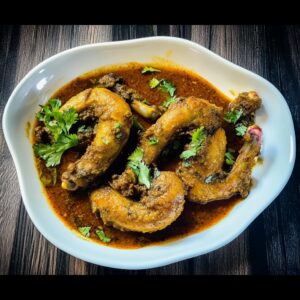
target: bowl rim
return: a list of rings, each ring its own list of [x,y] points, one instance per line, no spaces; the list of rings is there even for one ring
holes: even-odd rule
[[[201,45],[195,42],[181,38],[166,36],[155,36],[128,40],[114,41],[87,44],[71,48],[58,53],[42,61],[28,72],[16,86],[10,96],[5,106],[2,121],[2,125],[5,139],[13,159],[17,174],[23,203],[31,220],[40,233],[50,242],[58,248],[73,256],[88,262],[107,267],[130,270],[146,269],[168,265],[180,261],[199,256],[208,253],[224,246],[232,241],[244,231],[253,221],[259,215],[275,200],[286,185],[291,176],[295,164],[296,154],[296,141],[295,132],[292,115],[285,99],[276,87],[271,83],[259,75],[240,66],[231,62]],[[100,262],[93,259],[89,256],[74,249],[65,244],[60,244],[40,226],[40,222],[34,217],[34,213],[30,209],[25,191],[24,183],[19,164],[17,162],[17,151],[12,145],[8,127],[8,113],[16,94],[26,81],[37,71],[46,65],[59,57],[80,51],[86,49],[100,46],[102,48],[121,45],[137,44],[153,40],[167,42],[177,42],[185,46],[189,45],[197,48],[203,51],[233,68],[249,75],[254,76],[281,95],[284,100],[288,112],[290,117],[291,125],[291,153],[289,169],[288,173],[277,190],[273,197],[270,197],[269,201],[265,201],[263,205],[248,217],[247,222],[237,227],[234,233],[228,237],[220,239],[203,252],[195,249],[185,253],[178,252],[176,255],[168,256],[168,258],[158,259],[144,262],[142,261],[136,261],[135,264],[122,263],[118,262],[103,260]],[[120,251],[134,251],[140,249],[116,249]],[[152,247],[159,245],[153,245]]]

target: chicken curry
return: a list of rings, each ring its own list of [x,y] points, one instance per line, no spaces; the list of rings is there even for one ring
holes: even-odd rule
[[[36,115],[32,139],[37,169],[47,198],[57,215],[70,227],[86,238],[114,247],[123,248],[137,248],[173,240],[204,230],[224,218],[236,204],[248,195],[251,187],[251,172],[259,155],[262,139],[261,129],[255,124],[255,111],[261,106],[261,100],[255,91],[243,92],[232,101],[200,76],[188,70],[163,64],[150,64],[129,63],[122,65],[102,68],[78,77],[57,91]]]

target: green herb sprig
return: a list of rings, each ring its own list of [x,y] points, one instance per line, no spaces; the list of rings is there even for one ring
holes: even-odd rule
[[[71,108],[62,112],[59,110],[61,106],[61,101],[58,99],[50,99],[46,105],[42,106],[40,111],[36,115],[37,119],[45,124],[45,125],[49,130],[51,134],[53,142],[52,144],[45,144],[41,143],[33,145],[34,153],[41,158],[46,161],[46,167],[53,167],[59,165],[61,160],[62,154],[67,150],[77,145],[79,141],[78,140],[78,136],[75,134],[70,134],[70,130],[73,125],[78,121],[78,115],[75,109]]]
[[[225,161],[227,165],[233,165],[235,161],[235,159],[233,153],[234,155],[234,150],[230,148],[229,148],[225,154],[225,159],[226,157]]]
[[[161,72],[160,70],[152,67],[146,66],[142,69],[141,73],[143,74],[150,73],[157,73]]]
[[[148,166],[144,163],[143,159],[143,155],[144,153],[142,148],[139,147],[138,146],[128,158],[128,162],[127,166],[131,168],[134,172],[138,178],[139,183],[145,185],[149,190],[151,183],[150,174],[150,170]]]
[[[184,160],[186,160],[190,158],[191,157],[196,156],[198,152],[201,148],[203,143],[206,138],[206,134],[204,132],[204,128],[205,127],[201,126],[192,134],[192,140],[189,146],[189,149],[184,151],[180,154],[180,158]]]
[[[226,122],[236,124],[237,121],[241,118],[243,114],[243,110],[241,109],[239,109],[233,112],[229,112],[231,111],[226,112],[225,117],[224,115],[224,119]]]
[[[104,242],[105,243],[109,243],[111,240],[111,238],[107,237],[105,233],[102,229],[98,229],[97,228],[96,233],[100,240]]]

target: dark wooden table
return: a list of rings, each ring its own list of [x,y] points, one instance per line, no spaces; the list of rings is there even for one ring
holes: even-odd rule
[[[126,271],[107,268],[83,262],[61,251],[48,242],[35,228],[30,220],[22,203],[14,164],[4,139],[1,122],[0,129],[0,274],[206,274],[300,274],[300,187],[299,146],[297,150],[298,157],[293,174],[287,185],[279,196],[252,224],[243,234],[226,246],[209,254],[160,268],[141,271]],[[0,112],[1,120],[5,104],[13,89],[29,70],[48,57],[69,48],[89,43],[127,39],[157,35],[168,35],[181,37],[192,40],[208,48],[235,63],[257,73],[272,82],[281,92],[287,100],[293,116],[297,136],[299,139],[300,112],[300,26],[224,26],[220,25],[190,26],[145,25],[133,26],[124,25],[108,26],[87,26],[0,26]],[[282,142],[278,136],[278,143]]]

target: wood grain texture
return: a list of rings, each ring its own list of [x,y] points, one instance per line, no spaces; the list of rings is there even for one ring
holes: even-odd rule
[[[50,274],[105,275],[122,274],[141,275],[172,274],[176,275],[187,274],[300,274],[300,170],[298,157],[292,177],[282,193],[252,224],[243,234],[226,246],[209,254],[160,268],[138,271],[128,271],[106,268],[84,262],[61,251],[48,242],[35,228],[30,220],[22,203],[15,168],[4,139],[1,122],[0,129],[0,274]],[[210,49],[223,57],[264,77],[273,83],[282,93],[287,100],[293,116],[296,133],[299,141],[300,111],[300,26],[208,25],[112,25],[85,25],[47,26],[0,26],[0,113],[1,119],[6,102],[13,89],[29,70],[45,59],[61,51],[76,46],[96,42],[129,39],[157,35],[168,35],[190,39]],[[300,155],[298,146],[297,157]]]

